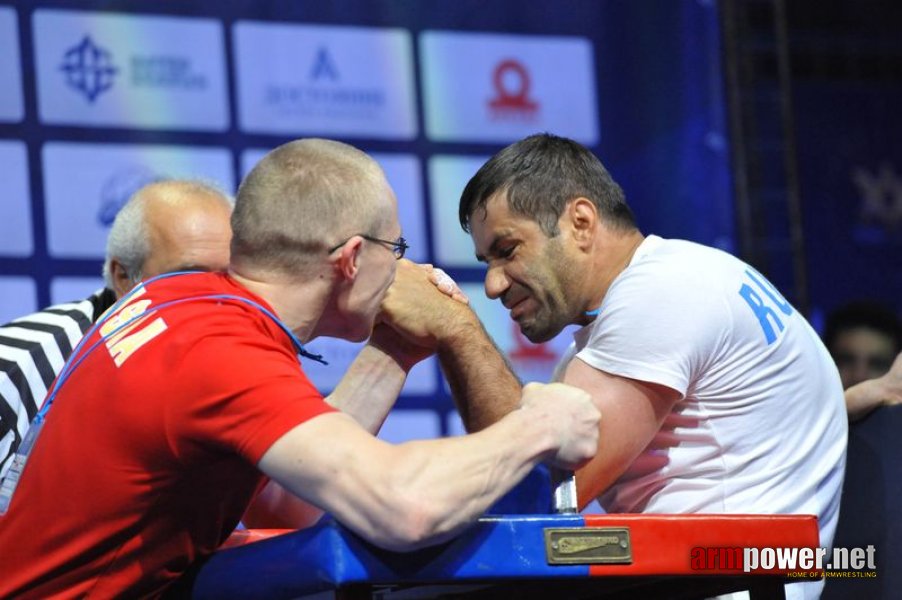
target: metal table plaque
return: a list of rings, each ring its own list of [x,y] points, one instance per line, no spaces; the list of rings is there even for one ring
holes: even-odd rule
[[[544,528],[546,556],[549,564],[632,564],[632,555],[629,529],[624,527],[588,527],[584,528]]]

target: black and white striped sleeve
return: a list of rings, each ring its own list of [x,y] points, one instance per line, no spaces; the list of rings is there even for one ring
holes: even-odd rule
[[[0,476],[5,475],[13,455],[33,418],[43,403],[48,390],[74,348],[94,321],[96,299],[93,297],[83,301],[56,305],[30,315],[16,319],[0,328]]]

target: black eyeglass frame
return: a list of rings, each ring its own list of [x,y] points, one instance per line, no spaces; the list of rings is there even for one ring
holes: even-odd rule
[[[397,260],[402,259],[409,248],[408,244],[403,236],[399,236],[396,241],[386,240],[370,236],[362,233],[358,233],[346,239],[328,250],[329,255],[330,254],[344,245],[354,237],[358,236],[368,241],[388,245]]]

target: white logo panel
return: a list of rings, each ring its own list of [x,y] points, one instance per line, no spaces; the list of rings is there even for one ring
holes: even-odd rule
[[[37,294],[35,281],[29,277],[0,276],[0,324],[4,324],[13,319],[35,312],[37,308]]]
[[[9,7],[0,7],[0,79],[3,83],[3,91],[0,95],[0,121],[18,122],[24,118],[24,111],[22,85],[17,17],[15,10]]]
[[[320,337],[305,345],[306,349],[312,353],[321,355],[330,364],[324,365],[308,359],[303,360],[304,372],[321,393],[328,394],[337,386],[363,347],[365,343],[354,343],[335,338]],[[436,372],[437,366],[435,357],[430,357],[416,365],[410,372],[400,395],[432,395],[437,391]]]
[[[31,202],[26,144],[19,141],[0,140],[0,179],[4,186],[3,198],[0,202],[0,254],[11,256],[30,256],[33,252],[34,247],[32,235]]]
[[[209,180],[231,194],[234,189],[231,155],[227,149],[175,146],[71,143],[67,142],[52,142],[44,145],[42,152],[44,171],[44,187],[49,253],[56,257],[100,258],[104,256],[108,230],[120,208],[134,192],[147,183],[164,178],[184,178]]]
[[[553,339],[541,344],[533,344],[521,333],[519,325],[510,318],[508,311],[499,300],[489,300],[481,284],[462,284],[461,288],[469,296],[471,306],[484,325],[485,329],[508,359],[514,371],[523,382],[537,381],[542,383],[551,381],[554,370],[573,340],[573,334],[578,328],[574,326],[568,326]]]
[[[453,267],[485,267],[475,259],[475,251],[471,237],[460,228],[458,212],[460,196],[468,181],[490,157],[475,157],[436,155],[429,160],[428,169],[431,203],[432,236],[435,247],[437,263]]]
[[[599,137],[596,88],[592,42],[584,38],[427,31],[420,36],[421,56],[421,78],[423,82],[426,130],[429,138],[440,141],[479,141],[507,143],[537,132],[545,131],[572,138],[589,145],[597,144]]]
[[[244,21],[234,25],[235,57],[240,126],[244,131],[270,133],[312,133],[336,136],[390,139],[413,139],[417,133],[415,93],[413,81],[412,41],[407,30],[276,24]]]
[[[217,20],[152,16],[138,16],[62,10],[38,9],[33,16],[39,115],[44,123],[126,127],[223,131],[228,128],[229,119],[222,25]]]
[[[390,185],[395,192],[398,202],[399,220],[402,232],[410,247],[405,256],[415,262],[425,262],[429,259],[426,235],[422,180],[419,159],[414,155],[402,154],[373,153],[369,155],[380,164]],[[242,155],[242,179],[253,167],[268,151],[260,149],[248,149]]]

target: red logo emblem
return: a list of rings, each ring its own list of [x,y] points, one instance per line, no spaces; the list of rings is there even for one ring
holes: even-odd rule
[[[489,105],[492,117],[496,119],[510,118],[524,120],[532,120],[535,116],[539,107],[538,103],[529,98],[529,94],[531,83],[528,71],[519,61],[512,59],[506,59],[499,63],[495,68],[493,75],[493,86],[497,95],[489,101]]]

